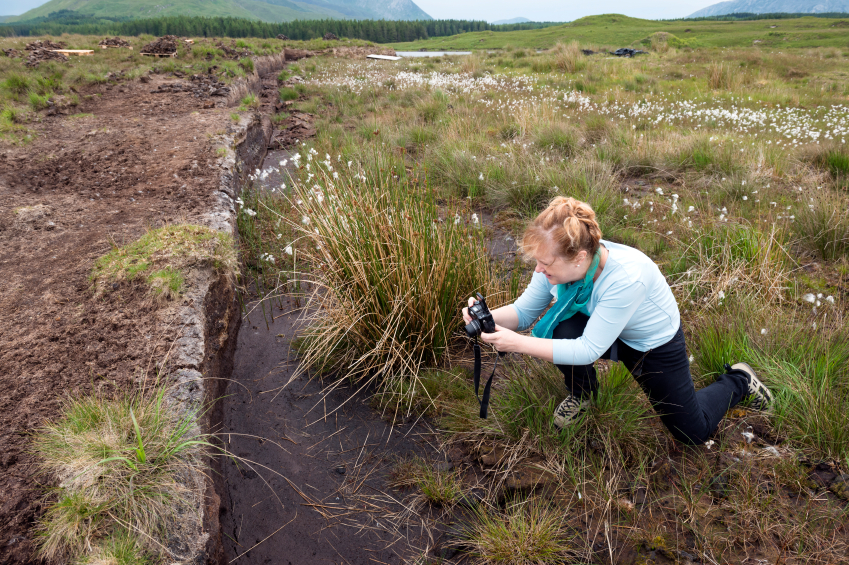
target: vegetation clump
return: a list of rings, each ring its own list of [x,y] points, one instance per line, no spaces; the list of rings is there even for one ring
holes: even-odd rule
[[[42,462],[42,471],[59,484],[38,527],[38,555],[50,561],[70,561],[76,563],[151,563],[168,551],[153,540],[164,539],[164,533],[178,523],[199,519],[194,513],[202,493],[191,478],[203,469],[202,457],[209,443],[197,429],[193,410],[180,416],[171,405],[165,388],[160,387],[152,392],[133,394],[113,400],[94,396],[66,401],[62,417],[38,430],[33,445]]]
[[[222,271],[233,271],[235,264],[235,252],[229,235],[201,226],[186,224],[175,224],[151,230],[136,241],[123,246],[116,246],[108,253],[96,261],[90,278],[101,291],[108,291],[112,282],[131,281],[142,278],[148,283],[153,294],[168,299],[173,299],[183,292],[186,272],[189,268],[207,265]]]

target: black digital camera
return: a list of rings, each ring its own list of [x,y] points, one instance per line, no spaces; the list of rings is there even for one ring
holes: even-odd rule
[[[469,324],[465,325],[464,330],[470,338],[476,337],[483,333],[492,333],[496,332],[494,319],[487,306],[484,298],[480,293],[476,293],[478,302],[468,308],[468,312],[472,320]]]

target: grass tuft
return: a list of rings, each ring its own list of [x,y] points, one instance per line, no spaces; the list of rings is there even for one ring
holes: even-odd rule
[[[539,500],[527,501],[514,500],[504,511],[486,508],[476,511],[475,522],[464,527],[460,543],[467,548],[473,563],[482,564],[525,565],[568,562],[574,560],[575,534],[566,525],[563,509],[547,505]]]
[[[378,153],[372,162],[376,170],[360,170],[359,176],[344,175],[335,180],[326,169],[318,169],[317,186],[296,185],[293,197],[298,200],[299,222],[293,225],[307,243],[304,255],[315,268],[320,291],[310,298],[317,314],[304,334],[303,365],[328,371],[343,370],[351,380],[379,378],[382,387],[399,378],[417,383],[421,367],[438,365],[458,327],[456,306],[476,290],[486,292],[493,307],[508,298],[485,254],[483,231],[461,207],[440,207],[433,191],[386,156]],[[417,385],[409,393],[415,394]]]
[[[124,526],[139,535],[131,541],[119,537],[101,546],[103,551],[126,555],[137,543],[156,553],[162,550],[149,540],[161,538],[167,528],[186,519],[190,499],[198,494],[183,483],[190,473],[202,468],[201,455],[210,444],[194,425],[196,410],[179,416],[169,405],[166,389],[160,387],[150,394],[129,395],[116,400],[93,397],[66,400],[62,418],[38,430],[33,442],[35,451],[40,457],[42,470],[59,481],[59,500],[50,506],[38,525],[38,555],[48,560],[76,559],[108,532]]]

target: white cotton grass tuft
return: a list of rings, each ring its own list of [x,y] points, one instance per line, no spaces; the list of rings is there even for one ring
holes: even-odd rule
[[[760,331],[760,334],[763,335],[767,335],[768,331],[766,328],[762,328]]]
[[[816,302],[816,298],[814,294],[810,293],[806,293],[800,298],[805,301],[812,304]]]
[[[284,248],[284,252],[289,255],[293,255],[293,249],[291,245],[289,245]]]

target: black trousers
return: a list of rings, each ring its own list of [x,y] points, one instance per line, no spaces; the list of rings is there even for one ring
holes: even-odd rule
[[[713,433],[728,409],[736,405],[748,392],[748,378],[744,372],[735,370],[717,377],[714,383],[698,391],[694,388],[683,333],[680,328],[669,342],[646,352],[639,351],[627,345],[618,338],[613,345],[601,358],[622,361],[646,394],[662,422],[677,440],[686,444],[703,444]],[[594,365],[581,366],[556,365],[565,375],[565,383],[572,395],[585,399],[597,391],[599,385]],[[575,339],[582,336],[589,317],[577,312],[574,316],[560,323],[553,332],[553,339]]]

